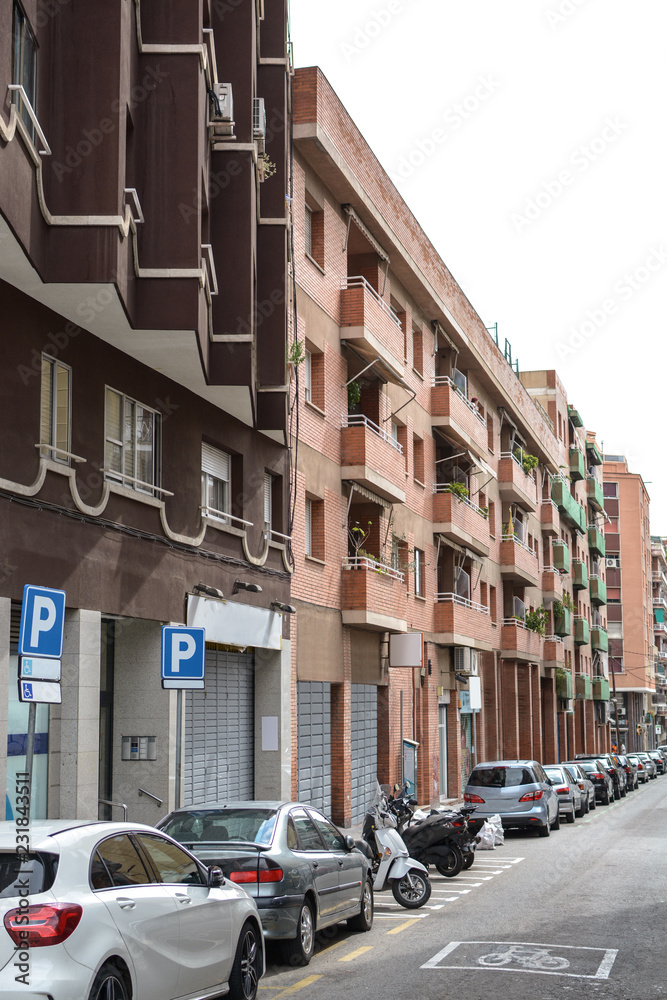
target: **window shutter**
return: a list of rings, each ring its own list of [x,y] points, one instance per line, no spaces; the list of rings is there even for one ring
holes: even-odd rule
[[[272,476],[268,473],[264,473],[264,518],[265,524],[271,526],[272,520],[272,505],[271,501],[272,485]]]
[[[311,499],[306,498],[305,505],[305,551],[306,555],[312,556],[313,552],[312,539],[312,512],[313,504]]]
[[[202,471],[224,482],[229,482],[230,478],[230,458],[229,454],[205,443],[202,443]]]
[[[312,355],[310,351],[306,349],[305,354],[305,400],[312,403]]]

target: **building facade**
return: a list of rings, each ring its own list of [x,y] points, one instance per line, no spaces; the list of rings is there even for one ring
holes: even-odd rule
[[[97,817],[124,803],[133,819],[154,822],[176,803],[288,793],[291,748],[289,625],[279,605],[288,606],[291,572],[287,400],[288,97],[290,76],[284,0],[249,0],[233,6],[187,0],[44,5],[36,0],[0,0],[0,296],[3,308],[0,390],[6,431],[0,457],[1,550],[0,642],[0,765],[8,787],[7,816],[12,816],[13,774],[25,767],[27,706],[17,702],[17,635],[25,583],[67,592],[61,705],[38,708],[33,816]],[[206,690],[180,694],[160,687],[161,626],[203,623],[207,626]]]

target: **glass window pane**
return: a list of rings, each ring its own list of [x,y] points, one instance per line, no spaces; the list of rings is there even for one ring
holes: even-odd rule
[[[324,842],[327,849],[331,851],[345,851],[345,842],[342,835],[330,821],[321,814],[310,809],[310,815],[314,822]]]
[[[147,835],[137,835],[137,839],[149,856],[158,873],[161,882],[169,884],[183,884],[200,885],[204,883],[200,869],[193,859],[177,846],[159,837]]]
[[[133,487],[132,479],[136,478],[135,455],[136,436],[135,417],[135,402],[126,397],[124,401],[123,466],[123,471],[126,476],[130,477],[129,487]]]
[[[40,443],[45,444],[53,444],[52,435],[52,384],[53,362],[42,356],[41,375],[42,373],[41,390],[40,415]],[[44,453],[45,457],[51,458],[51,452],[45,449]]]
[[[317,830],[313,822],[303,809],[292,810],[291,816],[293,819],[299,840],[300,850],[305,852],[314,851],[323,851],[323,845],[321,841]]]
[[[56,412],[55,445],[63,451],[68,452],[70,448],[69,418],[70,412],[70,370],[64,366],[56,365]],[[65,457],[56,454],[56,458],[64,459]]]
[[[136,408],[136,477],[144,483],[154,483],[153,445],[154,435],[154,413],[137,403]]]
[[[114,886],[126,886],[147,884],[152,881],[136,849],[127,835],[119,835],[103,841],[98,847],[98,852],[105,864],[113,880]]]

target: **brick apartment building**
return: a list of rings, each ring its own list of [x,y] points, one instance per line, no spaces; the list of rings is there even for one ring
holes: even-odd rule
[[[305,343],[305,362],[295,366],[292,382],[293,441],[296,457],[293,601],[299,611],[292,623],[293,698],[292,794],[319,804],[345,825],[360,818],[376,781],[395,782],[404,774],[403,749],[417,747],[417,793],[421,802],[459,795],[476,760],[533,756],[546,761],[609,747],[604,516],[600,453],[554,371],[518,373],[509,346],[490,334],[392,184],[318,68],[297,70],[294,81],[294,212],[297,338]],[[415,670],[388,666],[389,635],[423,632],[423,667]]]
[[[272,604],[290,599],[286,352],[288,136],[289,74],[285,0],[245,0],[232,8],[205,0],[154,0],[45,4],[38,0],[0,0],[0,300],[2,304],[0,384],[5,430],[0,458],[0,781],[8,780],[7,817],[12,815],[14,775],[25,767],[27,706],[17,702],[17,635],[24,583],[65,590],[67,602],[61,705],[38,707],[32,816],[97,817],[99,799],[126,803],[132,819],[155,822],[174,802],[289,794],[290,721],[290,660],[287,620]],[[187,693],[178,719],[179,694],[160,688],[161,625],[201,621],[207,624],[206,690]],[[260,739],[265,718],[269,739]]]

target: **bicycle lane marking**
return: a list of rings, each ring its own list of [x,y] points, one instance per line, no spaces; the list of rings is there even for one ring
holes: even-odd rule
[[[598,980],[608,979],[618,952],[617,950],[596,947],[541,944],[531,942],[455,941],[449,944],[421,967],[421,969],[437,970],[450,969],[502,972],[515,972]]]

